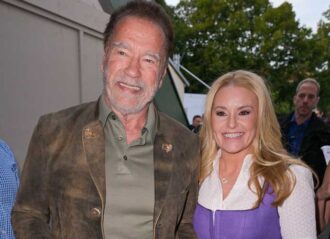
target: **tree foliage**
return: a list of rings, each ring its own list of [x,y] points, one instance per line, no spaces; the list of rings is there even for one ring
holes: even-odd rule
[[[271,5],[268,0],[181,0],[179,4],[173,8],[168,7],[167,11],[173,16],[176,38],[176,47],[175,52],[180,54],[182,59],[181,64],[210,85],[221,74],[238,69],[246,69],[257,73],[265,78],[271,90],[276,109],[280,113],[288,112],[292,106],[292,99],[297,83],[305,77],[314,77],[320,81],[322,89],[322,98],[321,103],[323,108],[330,107],[328,104],[330,97],[329,83],[330,31],[330,9],[324,14],[326,20],[320,22],[317,33],[313,34],[311,29],[299,25],[291,4],[286,2],[276,8]],[[187,91],[198,93],[204,93],[208,90],[195,81],[191,81],[191,86]]]

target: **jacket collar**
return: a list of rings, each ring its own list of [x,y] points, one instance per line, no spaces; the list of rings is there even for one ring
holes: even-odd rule
[[[85,125],[82,130],[82,138],[83,148],[92,179],[94,182],[100,197],[102,201],[103,208],[105,204],[106,191],[105,178],[105,146],[104,133],[101,121],[98,119],[99,115],[99,111],[98,107],[100,99],[96,102],[95,101],[94,112],[90,112],[90,119],[88,119]]]
[[[154,219],[154,225],[156,224],[159,217],[161,213],[168,190],[169,184],[171,180],[172,174],[173,152],[172,137],[169,136],[167,126],[168,125],[163,122],[164,118],[156,109],[156,135],[154,141],[154,166],[155,188],[155,196]]]

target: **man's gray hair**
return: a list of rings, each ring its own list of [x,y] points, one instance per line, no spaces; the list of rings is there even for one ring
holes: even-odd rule
[[[315,85],[317,89],[317,96],[319,96],[320,90],[320,85],[315,79],[311,78],[307,78],[299,82],[298,86],[297,84],[296,93],[297,93],[302,85],[305,83],[310,83]]]

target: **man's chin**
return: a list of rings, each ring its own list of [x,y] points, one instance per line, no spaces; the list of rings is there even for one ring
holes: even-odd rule
[[[305,117],[309,116],[312,112],[310,109],[302,108],[300,108],[298,112],[299,114],[300,115]]]
[[[135,114],[141,112],[146,106],[147,105],[141,106],[143,105],[136,105],[132,106],[130,103],[130,105],[120,104],[113,104],[112,106],[113,108],[124,116],[132,114]]]

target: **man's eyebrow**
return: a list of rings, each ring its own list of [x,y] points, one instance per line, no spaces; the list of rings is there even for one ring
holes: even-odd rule
[[[112,47],[115,47],[127,49],[131,49],[131,48],[127,43],[123,42],[113,42],[112,45]],[[161,59],[160,55],[159,53],[155,53],[148,51],[145,55],[153,58],[158,61],[162,60]]]
[[[121,42],[114,42],[111,44],[113,47],[126,48],[124,49],[129,49],[130,47],[127,43]]]
[[[146,55],[155,59],[158,61],[162,60],[161,59],[160,54],[158,53],[147,52]]]

